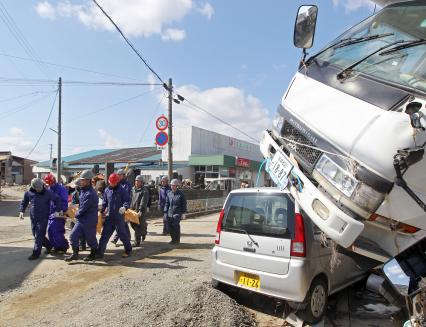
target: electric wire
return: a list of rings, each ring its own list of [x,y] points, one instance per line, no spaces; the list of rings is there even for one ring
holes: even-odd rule
[[[128,98],[124,99],[120,101],[106,106],[95,110],[84,114],[77,117],[71,118],[73,119],[68,119],[67,122],[69,122],[81,119],[86,117],[106,110],[122,104],[136,99],[141,97],[155,90],[150,90],[145,92],[144,92]]]
[[[113,74],[109,73],[101,72],[85,68],[81,68],[79,67],[61,64],[45,61],[44,60],[39,62],[47,65],[54,66],[67,69],[79,71],[100,75],[117,78],[138,81],[140,80],[135,78],[130,77]],[[29,58],[22,57],[8,54],[4,52],[0,52],[0,56],[26,61],[30,61],[32,62],[36,61],[36,60]]]
[[[41,133],[34,146],[25,158],[26,159],[31,155],[36,148],[45,132],[46,129],[51,116],[54,108],[59,91],[59,88],[56,92],[53,103],[45,124],[43,129]]]
[[[159,83],[139,82],[126,82],[104,81],[96,81],[62,80],[62,85],[86,85],[91,86],[89,85],[108,86],[160,86],[163,85]],[[0,77],[0,86],[9,85],[55,85],[59,82],[57,80],[43,79],[32,79],[20,78]]]
[[[201,111],[212,117],[222,123],[232,128],[253,141],[258,142],[259,142],[259,139],[257,139],[251,136],[239,128],[231,124],[217,116],[213,114],[207,110],[198,105],[197,105],[189,100],[185,97],[178,95],[184,99],[180,104],[192,109],[195,110]],[[189,106],[184,104],[186,103],[185,102],[191,105]]]
[[[24,49],[28,56],[34,58],[35,62],[37,63],[40,70],[44,75],[49,76],[48,69],[40,63],[40,59],[38,55],[34,49],[28,41],[25,36],[19,28],[3,3],[0,0],[0,18],[3,22],[11,34],[22,48]]]
[[[2,119],[2,120],[8,117],[17,113],[25,110],[40,102],[51,95],[52,93],[57,92],[55,91],[53,92],[51,92],[47,93],[43,96],[30,102],[26,103],[15,108],[7,111],[0,114],[0,119]]]
[[[41,93],[47,93],[45,92],[40,91],[37,91],[33,92],[27,93],[20,95],[16,96],[2,99],[0,99],[0,103],[8,102],[11,101],[19,99],[33,95],[35,95]]]
[[[163,94],[159,101],[158,102],[156,107],[152,114],[150,119],[149,119],[147,124],[138,142],[138,145],[140,145],[144,138],[150,125],[151,125],[153,120],[159,109],[161,104],[166,97],[166,95],[164,91]]]
[[[98,3],[96,0],[92,0],[95,4],[102,12],[114,26],[126,42],[131,48],[135,53],[142,61],[149,70],[159,79],[164,86],[166,84],[165,83],[162,79],[154,70],[143,57],[140,53],[125,35],[114,21]]]

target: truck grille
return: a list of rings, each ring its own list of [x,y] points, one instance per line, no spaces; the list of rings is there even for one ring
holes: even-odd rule
[[[308,163],[313,166],[319,158],[321,156],[322,152],[318,150],[314,149],[308,146],[313,146],[315,145],[307,139],[302,133],[287,121],[285,121],[283,131],[283,137],[287,138],[286,142],[289,147],[292,151],[297,153],[300,157]],[[291,143],[288,140],[297,142],[298,144]],[[307,146],[299,145],[301,144],[306,144]]]

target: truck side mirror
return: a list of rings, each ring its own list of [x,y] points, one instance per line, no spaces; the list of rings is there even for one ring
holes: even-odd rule
[[[317,5],[303,5],[299,7],[299,8],[295,23],[294,32],[294,38],[293,40],[295,47],[300,48],[307,49],[312,47],[314,39],[318,9]]]

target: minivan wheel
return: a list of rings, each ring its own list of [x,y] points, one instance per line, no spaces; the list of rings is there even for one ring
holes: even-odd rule
[[[328,290],[327,283],[321,278],[316,278],[312,283],[305,300],[306,304],[307,304],[305,309],[297,313],[304,321],[313,324],[317,323],[321,321],[325,313],[327,306],[328,294]]]

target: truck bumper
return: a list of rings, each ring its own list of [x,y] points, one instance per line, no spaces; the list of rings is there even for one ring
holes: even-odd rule
[[[318,189],[295,165],[292,170],[291,174],[298,177],[304,187],[298,189],[289,183],[291,193],[312,221],[329,237],[334,241],[345,248],[351,246],[364,229],[364,224],[348,215],[341,210]],[[269,131],[265,131],[260,142],[260,149],[264,157],[272,159],[275,152],[279,152],[290,160],[271,135]],[[318,207],[323,208],[321,217],[318,213]]]

